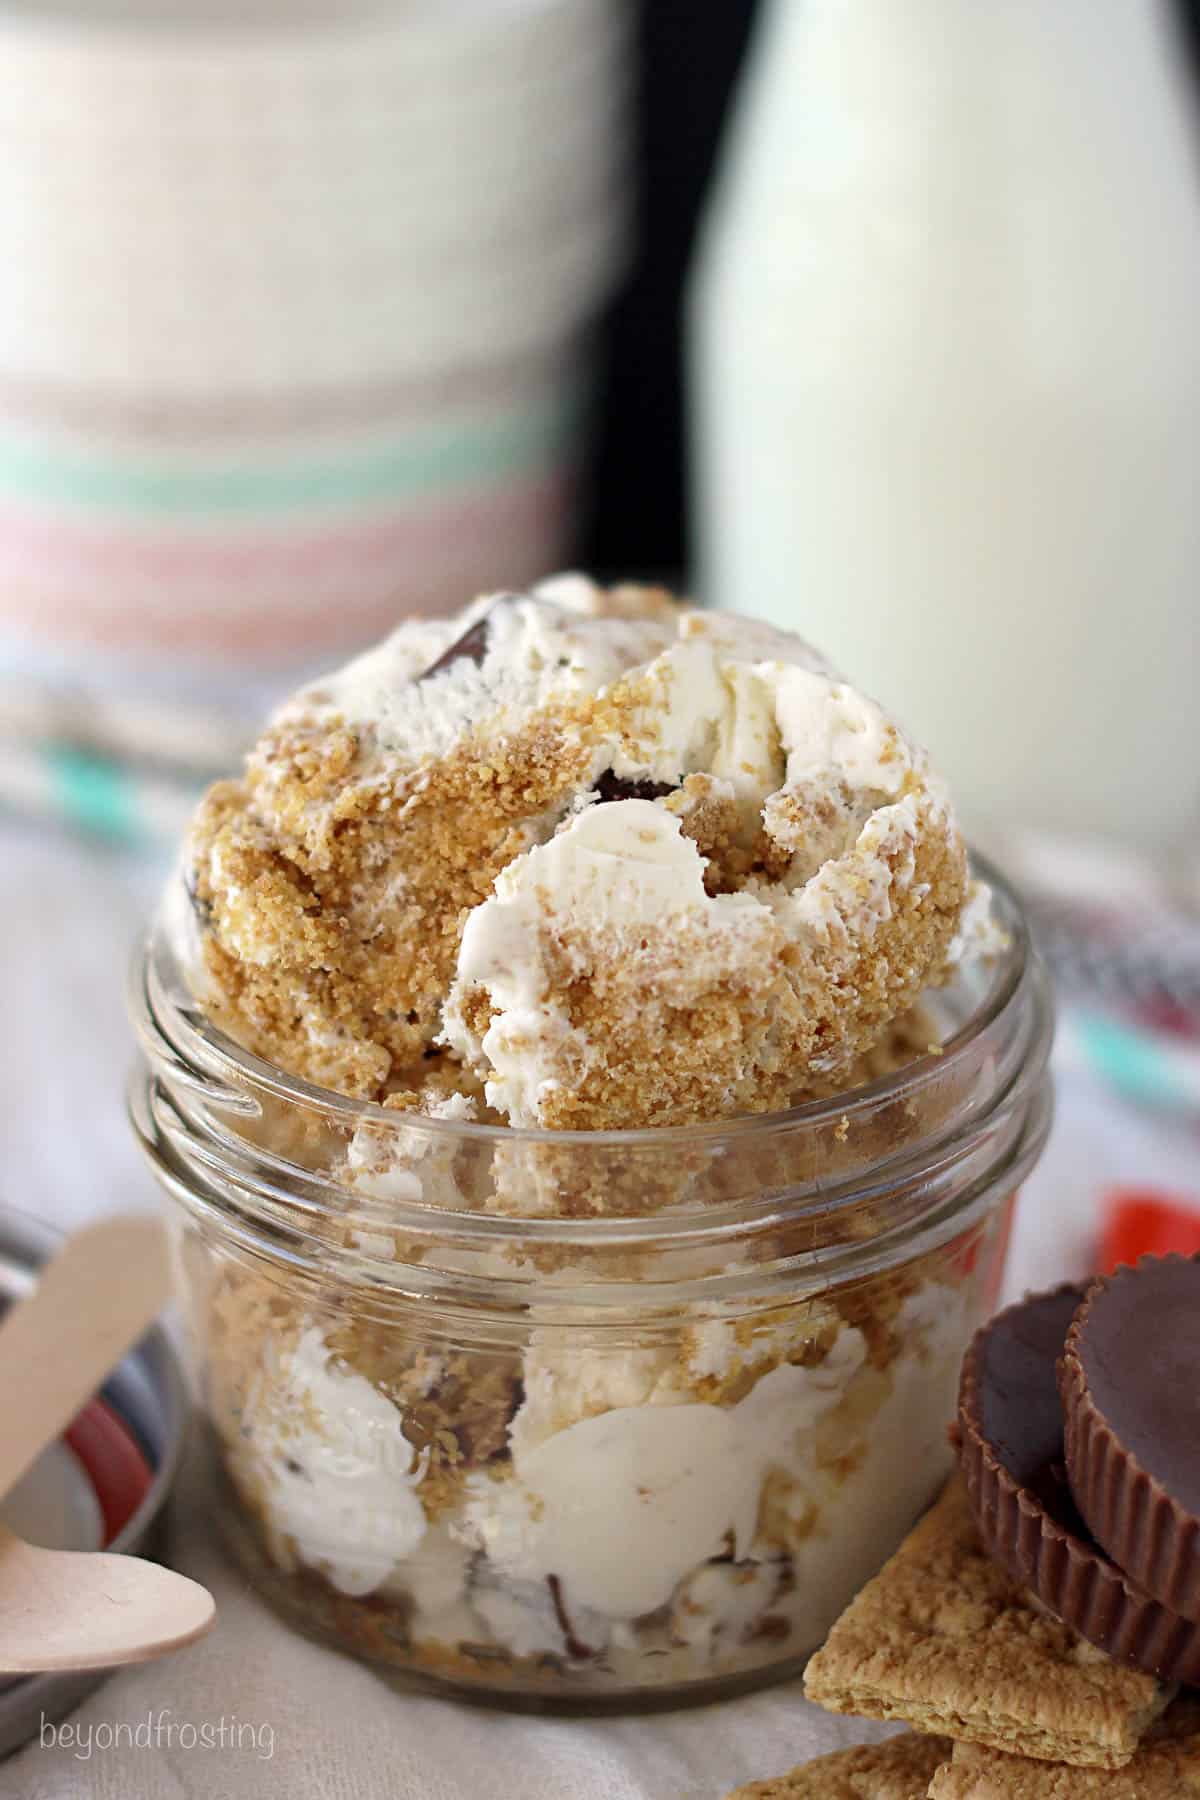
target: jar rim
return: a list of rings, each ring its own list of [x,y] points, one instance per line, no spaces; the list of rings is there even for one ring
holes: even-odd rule
[[[183,970],[168,941],[161,915],[138,942],[130,970],[129,1009],[142,1046],[153,1060],[161,1060],[165,1041],[174,1056],[203,1069],[213,1083],[228,1086],[227,1104],[236,1112],[240,1095],[258,1088],[276,1098],[320,1112],[350,1131],[366,1124],[393,1130],[402,1123],[405,1132],[462,1142],[518,1144],[610,1150],[733,1142],[789,1127],[815,1130],[872,1113],[885,1103],[913,1098],[932,1082],[944,1080],[966,1061],[979,1037],[1004,1013],[1027,981],[1035,957],[1024,912],[1016,890],[985,855],[970,851],[971,875],[988,888],[1005,942],[989,959],[992,978],[978,1005],[937,1051],[920,1054],[897,1069],[855,1088],[778,1111],[742,1114],[707,1121],[626,1129],[562,1130],[439,1118],[414,1111],[397,1112],[376,1101],[355,1099],[291,1073],[249,1050],[209,1019],[187,987]],[[170,1018],[169,1032],[163,1026],[164,1012]]]
[[[159,1180],[193,1215],[247,1254],[323,1280],[335,1266],[354,1285],[452,1310],[508,1311],[535,1302],[550,1323],[536,1259],[569,1251],[573,1285],[552,1287],[563,1319],[602,1313],[611,1321],[672,1303],[682,1289],[707,1306],[761,1305],[765,1283],[782,1280],[814,1290],[921,1253],[967,1229],[1022,1180],[1044,1143],[1052,1111],[1046,1068],[1054,1016],[1047,975],[1029,937],[1018,895],[984,858],[974,857],[973,872],[989,883],[1004,942],[986,962],[970,960],[942,992],[960,1002],[943,1048],[851,1092],[783,1111],[700,1124],[609,1132],[555,1132],[437,1119],[351,1099],[289,1075],[238,1045],[209,1021],[187,987],[162,921],[147,936],[133,974],[132,1010],[145,1058],[130,1087],[130,1122]],[[369,1136],[417,1143],[486,1158],[503,1145],[536,1183],[542,1170],[554,1186],[558,1151],[588,1180],[611,1178],[639,1197],[630,1210],[512,1210],[372,1193],[337,1168],[311,1167],[243,1132],[235,1119],[258,1120],[281,1104],[329,1125],[344,1143],[365,1125]],[[642,1183],[678,1162],[695,1191],[644,1207]],[[656,1266],[631,1281],[623,1268],[627,1252],[653,1253]],[[406,1254],[370,1243],[381,1227],[407,1244]],[[326,1231],[331,1216],[347,1235],[337,1248]],[[856,1229],[841,1231],[847,1208],[858,1209]],[[705,1192],[706,1170],[728,1170]]]

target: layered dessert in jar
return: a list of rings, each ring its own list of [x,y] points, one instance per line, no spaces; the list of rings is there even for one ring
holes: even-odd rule
[[[995,1295],[1010,1197],[1044,1130],[1044,1024],[1009,914],[973,875],[946,788],[902,728],[795,635],[679,604],[664,592],[569,577],[476,601],[454,620],[418,620],[278,710],[236,779],[217,784],[200,806],[146,959],[142,1024],[152,1066],[134,1117],[180,1209],[179,1261],[229,1525],[257,1580],[300,1623],[399,1670],[461,1690],[571,1703],[717,1691],[796,1666],[903,1535],[944,1476],[961,1352]]]

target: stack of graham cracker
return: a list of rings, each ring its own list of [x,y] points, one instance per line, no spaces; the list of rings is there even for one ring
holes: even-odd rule
[[[830,1711],[906,1723],[915,1728],[886,1742],[826,1756],[779,1777],[740,1788],[729,1800],[1167,1800],[1200,1798],[1200,1692],[1180,1691],[1139,1670],[1116,1664],[1043,1608],[989,1559],[979,1542],[961,1481],[957,1477],[877,1577],[855,1598],[807,1669],[807,1696]]]

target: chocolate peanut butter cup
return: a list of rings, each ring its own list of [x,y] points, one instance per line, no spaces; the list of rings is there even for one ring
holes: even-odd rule
[[[1200,1624],[1200,1257],[1169,1256],[1144,1258],[1093,1285],[1069,1332],[1060,1367],[1067,1471],[1074,1500],[1093,1537],[1133,1580],[1170,1610]]]
[[[972,1509],[982,1542],[993,1559],[1052,1612],[1113,1659],[1146,1670],[1164,1680],[1200,1684],[1200,1629],[1140,1589],[1091,1539],[1071,1497],[1064,1464],[1062,1410],[1057,1387],[1057,1363],[1085,1290],[1069,1286],[1030,1298],[1000,1314],[975,1336],[963,1364],[955,1439]]]

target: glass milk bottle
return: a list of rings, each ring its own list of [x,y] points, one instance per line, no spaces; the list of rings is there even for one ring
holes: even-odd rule
[[[1186,79],[1165,9],[1149,0],[769,0],[742,88],[693,275],[690,312],[693,468],[700,590],[712,604],[770,617],[815,638],[863,685],[892,696],[930,741],[976,823],[1017,821],[1165,847],[1200,819],[1200,198]]]

